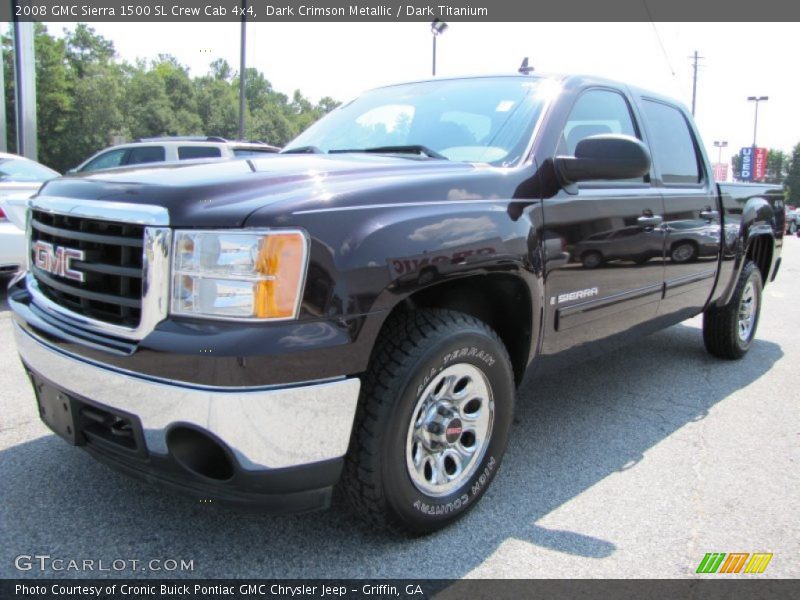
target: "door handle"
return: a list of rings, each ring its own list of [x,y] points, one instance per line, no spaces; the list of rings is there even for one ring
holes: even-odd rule
[[[719,218],[719,212],[716,210],[704,210],[700,212],[700,216],[702,219],[706,219],[711,220]]]
[[[659,215],[652,215],[650,216],[642,216],[638,217],[637,221],[639,225],[646,227],[655,227],[661,225],[663,221],[663,217]]]

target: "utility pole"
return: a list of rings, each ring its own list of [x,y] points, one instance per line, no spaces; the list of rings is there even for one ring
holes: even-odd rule
[[[0,48],[0,152],[7,152],[7,126],[6,117],[5,94],[4,67],[3,66],[4,62],[3,57],[2,48]]]
[[[693,116],[695,116],[696,106],[697,80],[699,61],[703,59],[704,57],[698,55],[698,51],[695,50],[693,56],[689,58],[693,58],[693,79],[692,100],[691,111]]]
[[[245,140],[245,79],[246,57],[246,0],[242,0],[241,35],[240,59],[239,94],[239,129],[238,136],[240,140]]]

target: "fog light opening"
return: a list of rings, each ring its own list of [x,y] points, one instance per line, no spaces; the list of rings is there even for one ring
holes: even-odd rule
[[[229,453],[222,444],[207,434],[193,428],[184,426],[178,426],[171,429],[167,435],[167,446],[172,457],[184,468],[193,474],[205,478],[220,482],[230,480],[234,474],[234,465]]]

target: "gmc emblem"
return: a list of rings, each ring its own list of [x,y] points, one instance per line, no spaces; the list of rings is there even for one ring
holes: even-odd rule
[[[71,268],[71,262],[74,260],[83,261],[85,258],[85,252],[77,249],[55,246],[49,243],[41,241],[36,241],[32,247],[34,258],[34,263],[37,268],[57,276],[83,283],[85,280],[85,275],[82,271],[77,271]]]

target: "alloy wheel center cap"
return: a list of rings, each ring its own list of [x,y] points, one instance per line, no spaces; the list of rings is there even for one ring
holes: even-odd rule
[[[445,439],[448,444],[453,444],[459,440],[462,434],[463,430],[463,426],[461,420],[458,418],[453,418],[445,427]]]

